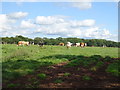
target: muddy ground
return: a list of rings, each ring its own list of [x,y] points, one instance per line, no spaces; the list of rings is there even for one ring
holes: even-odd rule
[[[118,78],[119,77],[113,76],[105,71],[109,63],[103,64],[105,65],[101,67],[94,71],[90,70],[90,67],[84,67],[80,65],[79,66],[69,67],[65,67],[68,62],[70,61],[66,62],[55,65],[50,66],[46,67],[41,67],[38,69],[33,73],[22,77],[11,81],[6,83],[3,83],[3,88],[7,88],[8,86],[8,84],[12,84],[11,87],[14,88],[120,88],[120,82]],[[40,73],[42,73],[46,74],[46,78],[42,80],[37,75]],[[90,77],[90,79],[88,80],[86,80],[82,77],[86,75]],[[65,73],[69,73],[69,75],[65,75]],[[10,85],[9,86],[10,88]]]

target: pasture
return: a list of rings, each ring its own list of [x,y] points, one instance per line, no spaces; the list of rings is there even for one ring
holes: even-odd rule
[[[2,58],[1,56],[2,62],[1,60],[2,66],[2,70],[3,88],[12,88],[16,87],[27,88],[57,88],[62,87],[60,88],[69,87],[120,87],[120,85],[117,80],[120,73],[118,70],[119,66],[118,65],[120,59],[118,57],[118,48],[106,47],[105,48],[101,47],[87,47],[83,48],[77,47],[72,47],[69,49],[66,48],[66,46],[52,46],[45,45],[44,47],[40,47],[36,45],[26,46],[19,46],[7,44],[6,45],[2,45]],[[98,84],[97,85],[94,83],[98,82]]]

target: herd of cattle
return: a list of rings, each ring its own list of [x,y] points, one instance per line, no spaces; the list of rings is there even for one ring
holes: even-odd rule
[[[88,43],[82,43],[84,42],[80,43],[75,43],[67,42],[67,44],[63,43],[59,43],[59,46],[66,46],[68,48],[72,47],[70,46],[82,47],[82,48],[88,45],[86,44]],[[24,45],[23,46],[25,45],[28,46],[32,44],[35,45],[34,42],[30,43],[32,42],[19,41],[17,45],[18,46]],[[38,44],[37,42],[37,45],[42,46],[44,46],[44,43],[43,42],[39,42]]]

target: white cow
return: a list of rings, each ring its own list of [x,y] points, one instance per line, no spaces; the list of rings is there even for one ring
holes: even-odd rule
[[[66,47],[67,45],[68,50],[71,46],[73,44],[71,42],[67,42]]]
[[[80,43],[76,43],[75,46],[78,47],[80,46]]]
[[[87,45],[87,43],[85,43],[85,48]]]

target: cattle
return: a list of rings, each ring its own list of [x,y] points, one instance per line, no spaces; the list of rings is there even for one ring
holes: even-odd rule
[[[68,42],[67,43],[66,45],[68,49],[71,47],[72,43]]]
[[[30,45],[34,45],[34,41],[30,41],[29,43]]]
[[[80,46],[83,47],[87,46],[87,43],[82,43],[84,42],[80,43],[75,43],[75,46],[78,47]]]
[[[59,43],[60,46],[64,46],[64,43]]]
[[[75,46],[78,47],[80,46],[80,43],[76,43]]]
[[[86,45],[87,47],[87,44],[82,42],[83,43],[80,43],[81,48],[85,47]]]
[[[87,45],[87,43],[85,43],[85,48]]]
[[[105,45],[103,45],[103,48],[107,46]]]
[[[29,42],[21,41],[19,41],[17,45],[18,46],[22,45],[25,46],[23,45],[29,46]]]
[[[43,42],[39,42],[38,45],[38,46],[43,47],[44,45],[44,43]]]

